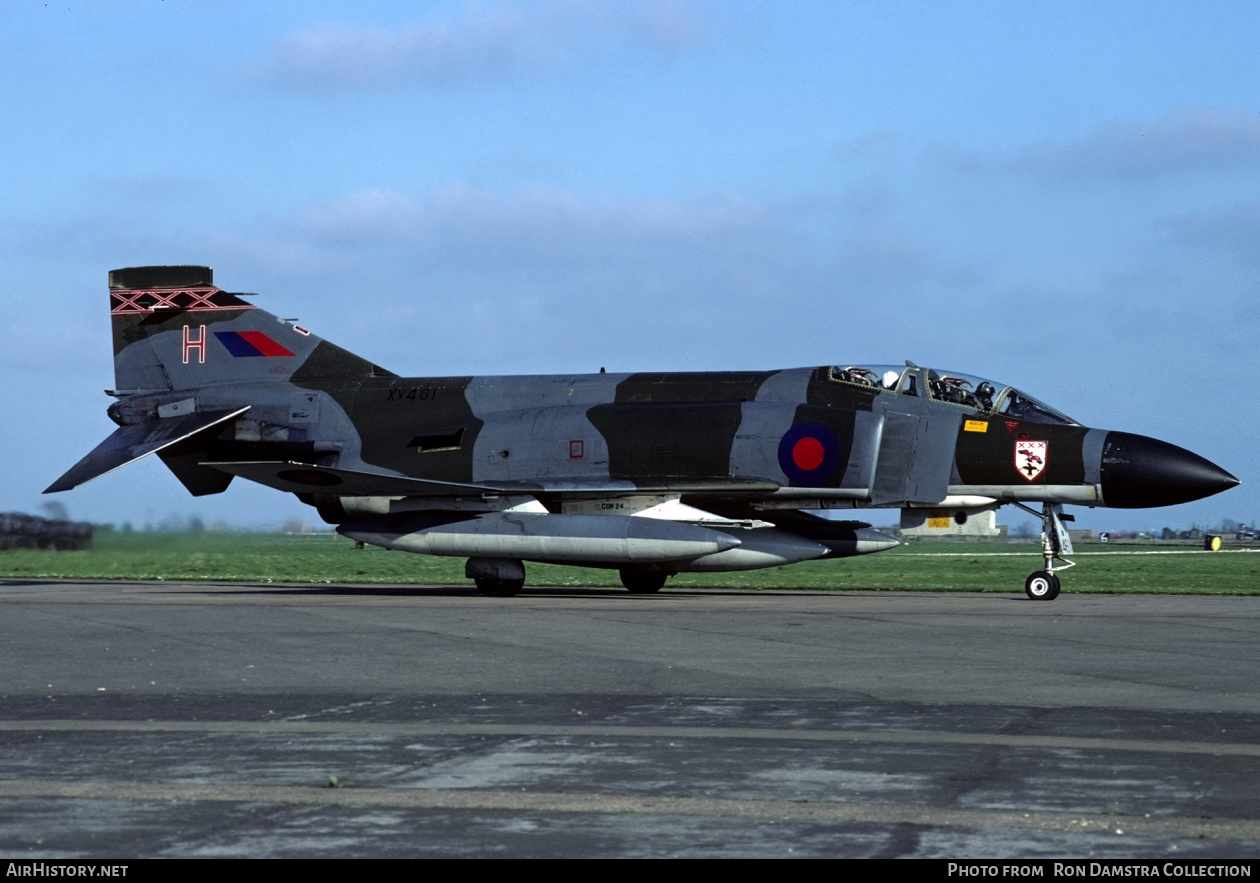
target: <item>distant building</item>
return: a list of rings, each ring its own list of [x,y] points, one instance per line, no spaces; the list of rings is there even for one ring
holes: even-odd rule
[[[900,532],[902,537],[908,539],[1004,539],[1007,534],[1007,525],[997,525],[995,508],[976,513],[963,510],[925,508],[925,509],[901,509]]]

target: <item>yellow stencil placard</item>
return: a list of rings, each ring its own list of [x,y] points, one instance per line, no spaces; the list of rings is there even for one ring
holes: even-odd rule
[[[965,421],[964,430],[971,432],[986,432],[988,425],[987,421],[971,420]]]
[[[943,517],[928,517],[927,522],[929,528],[942,528],[946,529],[950,527],[951,523],[951,519],[947,516]]]

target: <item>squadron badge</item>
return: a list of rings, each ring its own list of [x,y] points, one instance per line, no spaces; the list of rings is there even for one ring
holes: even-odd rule
[[[1034,481],[1046,468],[1048,457],[1048,443],[1044,441],[1016,440],[1015,445],[1015,452],[1014,461],[1016,470],[1028,481]]]

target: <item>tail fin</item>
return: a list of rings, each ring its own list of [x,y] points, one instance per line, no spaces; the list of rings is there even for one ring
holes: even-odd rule
[[[109,278],[116,389],[119,394],[189,389],[221,384],[280,381],[303,378],[387,376],[391,373],[251,304],[240,295],[229,293],[214,285],[212,268],[197,266],[153,266],[111,270]]]

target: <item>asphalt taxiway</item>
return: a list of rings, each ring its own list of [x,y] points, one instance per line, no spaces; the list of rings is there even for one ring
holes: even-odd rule
[[[468,588],[10,581],[0,582],[0,850],[12,857],[274,856],[1173,857],[1255,857],[1260,848],[1260,598],[1064,595],[1052,603],[980,594],[670,591],[641,597],[610,589],[529,590],[512,599],[485,599]]]

